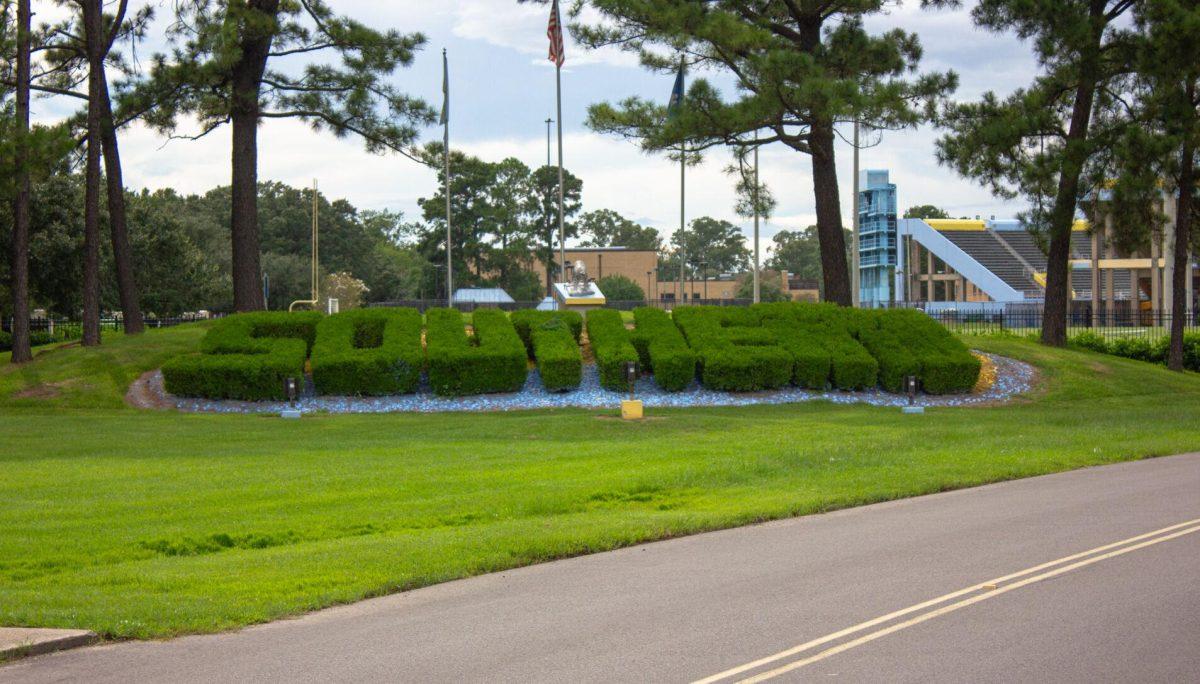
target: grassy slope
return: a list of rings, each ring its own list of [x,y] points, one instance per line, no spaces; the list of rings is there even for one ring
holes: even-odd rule
[[[113,637],[146,637],[219,630],[457,577],[691,532],[1125,459],[1180,452],[1200,447],[1193,420],[1200,407],[1200,375],[1176,375],[1147,364],[1083,353],[1047,350],[1015,339],[976,339],[971,345],[1038,363],[1044,369],[1047,389],[1034,401],[997,408],[937,409],[922,417],[903,416],[893,409],[822,404],[653,411],[654,420],[626,425],[605,412],[554,411],[485,415],[318,416],[292,423],[264,417],[188,415],[140,412],[125,408],[58,411],[15,404],[79,407],[119,405],[118,385],[161,359],[143,348],[194,345],[198,330],[152,332],[144,341],[115,339],[104,351],[60,350],[41,358],[28,370],[0,369],[0,473],[0,625],[84,626]],[[15,401],[8,397],[34,375],[58,383],[79,371],[84,379],[57,399]]]

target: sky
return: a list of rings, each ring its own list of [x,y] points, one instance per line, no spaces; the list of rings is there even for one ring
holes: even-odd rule
[[[377,27],[422,33],[428,39],[412,65],[393,74],[393,85],[440,108],[442,96],[442,48],[448,51],[451,89],[451,146],[492,162],[513,156],[533,168],[546,163],[546,118],[555,116],[554,68],[547,58],[547,7],[502,0],[328,0],[334,10]],[[562,78],[564,165],[583,180],[583,211],[610,209],[670,236],[679,224],[679,167],[660,156],[644,155],[634,143],[589,131],[584,124],[588,105],[637,95],[666,102],[674,79],[642,70],[634,56],[611,49],[588,52],[567,36]],[[436,192],[435,172],[396,154],[370,155],[357,140],[313,132],[300,120],[268,120],[259,135],[259,178],[308,187],[315,179],[326,196],[346,199],[359,208],[401,211],[409,221],[421,218],[417,201]],[[925,52],[919,71],[956,71],[961,79],[955,99],[972,99],[989,89],[1004,94],[1030,81],[1037,71],[1030,47],[1013,36],[988,33],[972,26],[968,9],[926,11],[917,0],[907,0],[866,21],[868,30],[876,33],[898,27],[918,34]],[[933,203],[954,215],[1012,217],[1023,207],[992,196],[986,189],[938,164],[933,153],[938,130],[923,128],[885,133],[878,145],[861,151],[861,168],[887,168],[898,187],[899,207]],[[121,140],[126,183],[131,189],[171,187],[186,193],[200,193],[229,182],[230,131],[225,128],[197,141],[169,140],[136,125],[124,131]],[[761,228],[764,249],[776,231],[802,228],[815,222],[809,157],[779,145],[762,148],[759,173],[778,201],[776,212]],[[734,179],[723,172],[732,157],[717,149],[706,156],[702,165],[688,168],[686,216],[710,216],[740,225],[749,237],[752,223],[735,215]],[[142,61],[164,47],[163,31],[172,14],[170,1],[134,0],[131,5],[153,4],[158,14],[153,32],[135,53]],[[837,151],[844,221],[850,226],[852,147],[840,141]],[[33,114],[40,120],[58,119],[77,105],[61,99],[36,100]],[[34,0],[35,21],[52,19],[58,10],[47,0]],[[422,130],[422,142],[442,139],[440,126]]]

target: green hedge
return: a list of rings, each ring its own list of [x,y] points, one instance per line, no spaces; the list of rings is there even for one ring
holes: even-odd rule
[[[924,391],[933,394],[964,392],[971,390],[978,380],[981,365],[979,359],[941,325],[921,311],[910,309],[890,310],[859,310],[852,312],[857,337],[880,364],[880,382],[886,391],[901,392],[905,376],[914,375],[920,379]]]
[[[582,354],[578,343],[565,317],[554,316],[533,324],[530,328],[530,335],[535,358],[543,386],[549,391],[564,391],[576,388],[580,385],[582,376]]]
[[[696,377],[696,356],[679,330],[665,311],[649,307],[634,308],[635,329],[630,333],[630,340],[638,355],[642,368],[653,372],[655,381],[662,389],[669,391],[680,391],[688,387]]]
[[[167,391],[180,396],[249,400],[286,399],[283,383],[287,377],[303,379],[304,365],[316,336],[316,328],[323,316],[317,312],[256,312],[228,316],[215,322],[201,341],[201,354],[178,357],[165,364],[162,370]]]
[[[625,327],[620,312],[614,310],[600,309],[589,312],[586,319],[588,337],[599,374],[601,385],[609,390],[628,391],[628,384],[625,367],[628,362],[639,362],[639,354],[630,341],[629,331]]]
[[[753,391],[779,388],[787,384],[793,377],[793,356],[779,344],[773,332],[761,327],[761,319],[756,311],[748,308],[700,306],[683,306],[675,309],[672,317],[699,358],[701,384],[710,389],[728,391]]]
[[[411,308],[350,310],[326,318],[318,325],[311,364],[314,383],[318,393],[336,395],[387,395],[416,392],[424,362],[424,351],[421,345],[422,319],[418,311]]]
[[[577,345],[580,341],[583,328],[583,317],[579,312],[566,310],[556,311],[544,311],[533,309],[526,309],[512,312],[509,317],[517,333],[525,345],[529,358],[534,358],[534,353],[532,337],[532,330],[535,326],[554,319],[559,319],[569,328]]]
[[[1166,364],[1169,353],[1170,337],[1165,336],[1152,341],[1139,337],[1120,337],[1110,340],[1092,331],[1085,331],[1070,337],[1070,345],[1089,350],[1157,364]],[[1186,369],[1200,372],[1200,333],[1186,332],[1183,339],[1183,362]]]
[[[527,359],[524,347],[507,316],[500,310],[478,310],[473,315],[474,336],[467,337],[461,313],[454,309],[434,308],[426,313],[426,349],[430,383],[434,392],[440,395],[451,396],[517,391],[524,385],[527,372]]]
[[[60,342],[64,340],[47,332],[35,331],[30,333],[30,343],[31,347],[37,347]],[[12,351],[12,337],[10,333],[4,331],[0,331],[0,352]]]
[[[793,382],[799,386],[814,389],[823,389],[830,386],[843,390],[859,390],[877,386],[879,365],[867,350],[851,335],[844,311],[836,305],[782,302],[755,305],[762,318],[764,327],[775,332],[782,346],[793,355]]]

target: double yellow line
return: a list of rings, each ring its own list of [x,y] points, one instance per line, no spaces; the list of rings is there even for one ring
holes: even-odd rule
[[[712,684],[739,676],[782,661],[789,662],[738,680],[744,684],[764,681],[798,669],[916,625],[1046,579],[1157,544],[1200,531],[1200,518],[1132,537],[1051,561],[946,594],[858,624],[804,643],[788,649],[698,680],[693,684]],[[866,634],[805,656],[814,649],[862,632]],[[872,631],[868,630],[913,614],[909,619]],[[787,661],[797,656],[804,656],[794,660]]]

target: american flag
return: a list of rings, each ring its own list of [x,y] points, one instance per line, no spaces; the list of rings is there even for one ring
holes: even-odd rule
[[[565,58],[562,29],[559,13],[559,7],[558,0],[553,0],[549,21],[547,33],[550,43],[548,59],[553,62],[559,67],[563,65]]]

